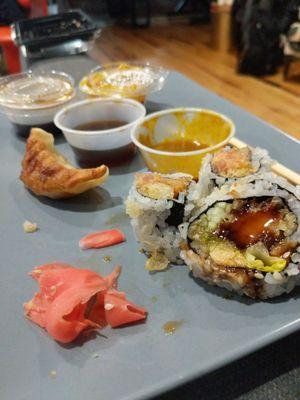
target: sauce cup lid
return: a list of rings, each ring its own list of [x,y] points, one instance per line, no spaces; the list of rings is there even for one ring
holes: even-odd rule
[[[24,73],[11,75],[4,77],[0,79],[0,105],[10,108],[21,109],[41,109],[51,107],[65,102],[73,98],[75,94],[74,81],[72,77],[62,72],[52,71],[47,71],[35,72],[29,71]]]
[[[163,86],[168,74],[167,70],[161,67],[154,66],[148,63],[130,62],[115,62],[94,68],[89,74],[82,79],[79,85],[81,91],[89,95],[108,96],[108,95],[115,96],[145,95],[151,92],[160,90]]]

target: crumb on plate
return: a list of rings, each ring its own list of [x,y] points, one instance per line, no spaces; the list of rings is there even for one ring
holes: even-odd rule
[[[37,223],[31,222],[27,220],[23,223],[23,228],[26,233],[32,233],[38,230]]]
[[[56,378],[57,374],[57,371],[56,370],[52,370],[49,372],[49,376],[52,378]]]

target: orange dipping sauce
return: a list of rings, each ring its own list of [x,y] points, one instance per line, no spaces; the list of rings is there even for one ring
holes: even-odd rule
[[[202,164],[202,160],[208,153],[212,153],[228,143],[233,134],[235,129],[232,121],[221,115],[212,111],[193,108],[176,108],[157,112],[147,116],[144,120],[133,132],[133,140],[141,152],[143,158],[148,168],[152,171],[168,174],[179,172],[189,174],[198,180],[199,174],[199,170]]]
[[[140,140],[143,144],[149,147],[151,146],[153,149],[172,152],[185,152],[198,150],[207,148],[209,146],[205,144],[200,143],[196,141],[191,140],[182,138],[178,139],[166,139],[163,141],[157,144],[151,144],[150,146],[149,139],[148,138],[142,135],[141,134]]]

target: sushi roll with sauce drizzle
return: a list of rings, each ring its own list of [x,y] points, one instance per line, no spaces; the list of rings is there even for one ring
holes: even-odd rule
[[[267,151],[258,147],[253,149],[246,147],[240,149],[227,146],[227,147],[213,154],[207,155],[204,160],[199,175],[199,180],[194,189],[194,200],[201,204],[201,202],[214,188],[223,186],[224,184],[242,180],[245,182],[251,182],[253,181],[263,174],[270,171],[272,165],[272,161],[269,157]]]
[[[177,226],[186,221],[188,217],[185,209],[187,193],[192,182],[192,176],[181,174],[164,175],[152,172],[136,174],[134,183],[125,202],[127,214],[131,217],[131,223],[137,238],[141,245],[143,250],[149,257],[146,263],[146,269],[153,270],[161,270],[166,268],[170,262],[180,264],[184,263],[180,257],[180,244],[183,240]]]
[[[181,257],[190,268],[196,278],[200,278],[207,282],[253,298],[265,299],[275,297],[285,293],[289,293],[300,281],[300,200],[300,187],[295,187],[282,178],[270,172],[261,173],[249,181],[242,177],[238,180],[229,181],[220,187],[216,187],[203,201],[202,207],[198,211],[182,229],[183,235],[186,239],[186,244],[182,246]]]

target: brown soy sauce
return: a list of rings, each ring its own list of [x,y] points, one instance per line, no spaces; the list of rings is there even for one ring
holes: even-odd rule
[[[114,167],[122,165],[131,160],[135,154],[136,148],[134,144],[130,142],[130,144],[111,150],[85,150],[72,146],[73,151],[77,162],[81,167],[85,168],[89,168],[96,167],[102,164],[105,164],[110,167]]]
[[[112,150],[85,150],[72,146],[77,162],[81,167],[88,168],[99,166],[101,164],[105,164],[111,167],[119,166],[131,160],[135,154],[136,148],[134,144],[130,142],[130,144],[116,148]],[[129,123],[128,121],[115,119],[113,120],[99,120],[91,121],[76,126],[74,129],[84,131],[97,131],[117,128],[125,125]]]
[[[120,127],[125,125],[129,123],[128,121],[120,120],[94,120],[96,121],[92,121],[78,125],[72,129],[74,129],[84,131],[95,131],[112,129]]]

